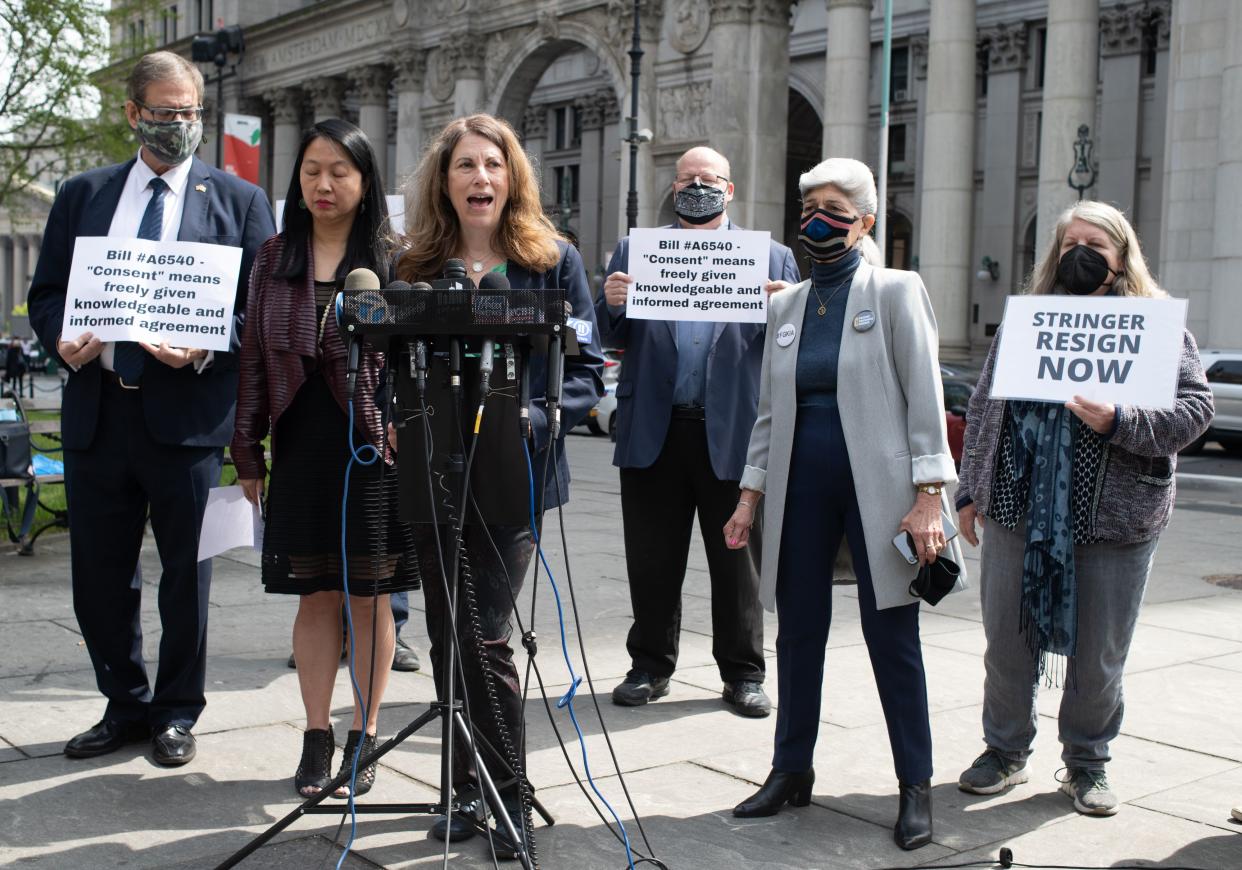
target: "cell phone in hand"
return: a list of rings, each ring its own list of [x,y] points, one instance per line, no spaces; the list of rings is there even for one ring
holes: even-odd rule
[[[918,560],[915,544],[912,536],[907,531],[900,531],[894,538],[892,542],[894,546],[902,557],[911,565],[917,564]]]

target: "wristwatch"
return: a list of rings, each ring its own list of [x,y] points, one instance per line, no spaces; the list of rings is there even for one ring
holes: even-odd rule
[[[916,486],[916,490],[921,493],[936,496],[940,495],[944,489],[943,484],[937,483],[924,483]]]

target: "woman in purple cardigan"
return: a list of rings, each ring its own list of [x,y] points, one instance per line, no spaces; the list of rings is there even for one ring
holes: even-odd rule
[[[1193,337],[1185,331],[1174,407],[1170,411],[1115,405],[1078,398],[1064,404],[989,399],[997,348],[995,339],[969,406],[957,500],[962,535],[977,546],[976,522],[988,521],[981,557],[981,601],[987,645],[983,727],[986,749],[958,779],[961,790],[988,795],[1029,779],[1026,765],[1036,731],[1035,698],[1039,680],[1066,683],[1058,718],[1064,773],[1058,780],[1080,814],[1113,815],[1119,806],[1105,773],[1110,741],[1119,733],[1123,713],[1122,674],[1160,533],[1168,523],[1173,506],[1176,453],[1206,430],[1214,407]],[[1085,201],[1061,214],[1051,246],[1032,275],[1030,293],[1156,298],[1166,296],[1149,273],[1133,229],[1122,213],[1105,203]]]
[[[332,304],[347,272],[359,267],[382,273],[390,256],[385,201],[371,146],[360,129],[344,121],[331,119],[317,123],[303,137],[289,189],[283,231],[262,247],[253,267],[240,363],[239,398],[231,452],[245,495],[257,505],[263,496],[265,468],[262,440],[271,431],[273,460],[266,500],[267,516],[262,559],[262,580],[267,591],[300,595],[292,642],[307,719],[302,757],[294,781],[301,796],[315,795],[332,779],[331,760],[336,746],[329,715],[342,641],[341,608],[348,603],[353,625],[352,662],[361,694],[355,691],[354,717],[340,765],[346,770],[375,747],[378,711],[393,659],[395,634],[388,593],[417,587],[419,575],[410,528],[396,520],[396,475],[385,442],[380,410],[374,401],[384,355],[363,345],[360,358],[352,426],[346,382],[347,352],[336,327]],[[351,468],[345,513],[347,564],[342,565],[342,500],[351,444],[365,455],[369,445],[383,460]],[[372,788],[375,764],[359,769],[352,789],[359,796]],[[349,796],[344,786],[334,796]]]

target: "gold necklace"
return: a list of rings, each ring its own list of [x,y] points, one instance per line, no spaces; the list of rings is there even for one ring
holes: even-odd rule
[[[852,282],[853,276],[852,274],[836,287],[826,301],[822,300],[812,278],[812,289],[819,303],[817,311],[818,316],[822,317],[826,315],[828,305],[842,288],[846,286]]]
[[[324,306],[324,310],[319,327],[317,345],[318,346],[322,345],[327,319],[333,304],[331,301]]]
[[[472,273],[478,274],[483,272],[487,263],[493,260],[500,261],[504,258],[497,257],[494,253],[490,253],[482,257],[475,257],[467,252],[467,258],[470,262]]]

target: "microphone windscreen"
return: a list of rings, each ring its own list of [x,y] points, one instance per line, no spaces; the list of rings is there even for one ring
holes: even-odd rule
[[[412,285],[408,282],[399,280],[395,280],[388,285],[385,289],[395,291],[408,291],[412,289]]]
[[[506,275],[496,272],[487,272],[481,278],[478,285],[478,290],[506,291],[511,289],[509,280]]]
[[[466,265],[464,261],[458,258],[450,258],[445,261],[442,274],[444,278],[467,278]]]
[[[374,271],[364,268],[359,268],[353,270],[346,275],[343,290],[379,290],[381,286],[380,280]]]
[[[429,283],[420,281],[421,282],[416,282],[409,286],[412,291],[426,292],[431,292],[434,288]]]

